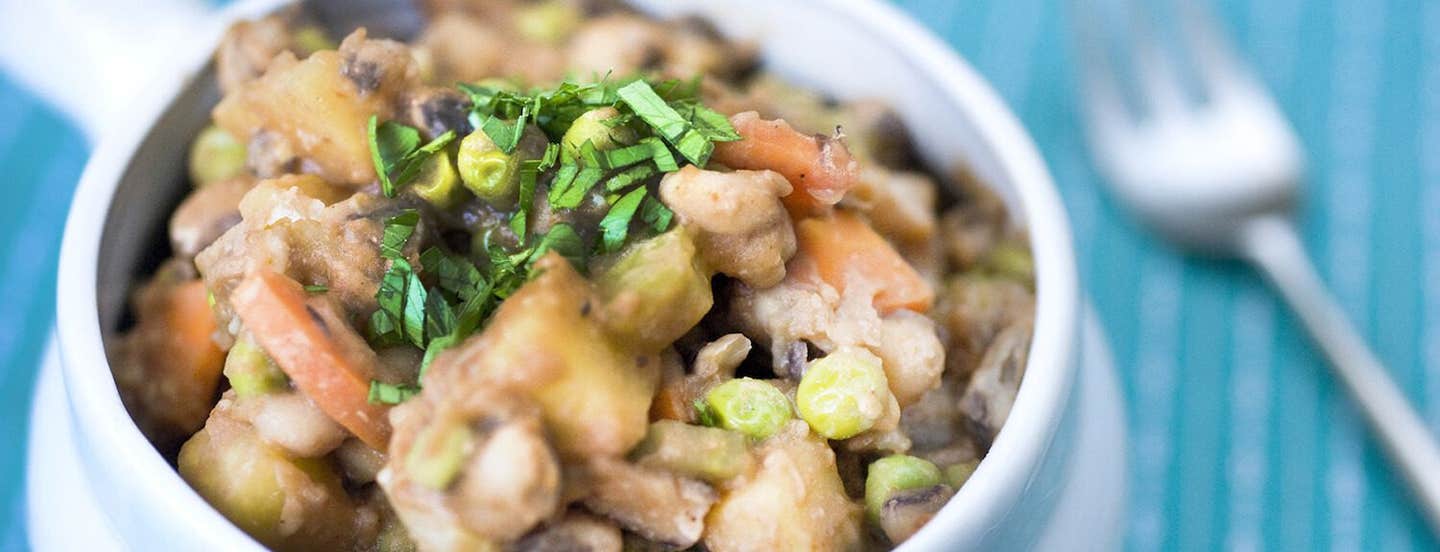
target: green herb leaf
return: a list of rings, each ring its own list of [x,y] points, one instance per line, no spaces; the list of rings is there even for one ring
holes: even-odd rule
[[[420,135],[418,130],[406,125],[390,121],[379,123],[378,116],[372,115],[367,123],[367,134],[372,162],[383,193],[386,197],[394,197],[401,188],[417,176],[425,160],[449,144],[455,137],[454,131],[448,131],[423,146],[420,145]]]
[[[452,131],[447,131],[430,142],[406,155],[400,163],[398,172],[394,179],[394,188],[397,190],[407,185],[416,178],[423,167],[424,162],[451,142],[457,135]]]
[[[528,220],[533,208],[534,197],[539,173],[545,160],[528,160],[521,161],[517,213],[510,219],[511,229],[518,237],[523,245],[528,235]],[[547,157],[549,152],[547,148]]]
[[[371,317],[370,334],[371,340],[381,344],[393,344],[399,341],[408,340],[420,347],[424,347],[424,333],[426,292],[413,267],[402,253],[408,239],[412,236],[419,221],[419,213],[414,210],[405,210],[386,220],[381,245],[382,256],[390,261],[390,265],[381,280],[381,284],[375,295],[380,309]]]
[[[638,116],[662,136],[673,143],[689,128],[689,124],[675,109],[671,107],[643,80],[637,80],[617,89],[617,96]]]
[[[414,232],[419,220],[419,212],[413,209],[407,209],[385,220],[381,246],[381,253],[384,258],[391,259],[399,259],[404,257],[403,250],[405,244]]]
[[[662,233],[668,229],[673,218],[673,212],[659,200],[652,196],[646,197],[641,213],[641,219],[653,229],[657,233]]]
[[[372,404],[383,404],[394,405],[402,403],[419,393],[420,389],[416,386],[402,384],[398,385],[385,383],[372,380],[369,388],[368,401]]]
[[[428,294],[425,309],[425,332],[432,340],[449,334],[453,331],[457,322],[455,313],[442,294],[436,289],[431,289]]]
[[[489,115],[479,126],[491,139],[498,149],[508,154],[514,151],[523,133],[523,130],[529,116],[528,108],[521,112],[518,119],[513,122],[503,120],[494,115]]]
[[[699,130],[691,129],[684,132],[678,141],[673,142],[678,152],[693,164],[701,168],[705,167],[714,148],[713,142],[709,141]]]
[[[422,282],[407,262],[398,259],[392,262],[397,264],[404,263],[406,269],[405,276],[405,297],[403,307],[401,328],[406,338],[417,347],[423,349],[426,345],[425,332],[427,292]]]
[[[405,156],[419,147],[420,136],[417,130],[408,126],[391,122],[379,123],[377,115],[372,115],[367,124],[367,134],[374,168],[380,181],[382,193],[388,197],[394,197],[396,188],[389,175]]]
[[[639,144],[650,146],[651,152],[651,157],[658,170],[663,173],[673,172],[678,170],[679,166],[669,148],[664,142],[657,138],[653,137],[648,137],[639,141]]]
[[[557,160],[561,149],[559,143],[548,143],[537,168],[541,171],[547,170],[553,166]]]
[[[685,118],[691,122],[693,128],[708,140],[714,142],[738,141],[742,138],[730,123],[729,119],[722,114],[697,103],[691,103],[677,109]]]
[[[431,247],[421,255],[420,260],[424,273],[434,276],[441,289],[462,300],[468,299],[483,278],[480,272],[472,262],[458,255],[452,254],[438,247]]]
[[[404,303],[406,296],[406,287],[409,271],[409,265],[402,259],[397,259],[382,277],[376,296],[379,307],[379,312],[389,316],[387,328],[398,327],[404,311]]]
[[[532,262],[542,257],[546,253],[553,250],[571,262],[572,266],[581,267],[585,260],[587,248],[578,234],[570,224],[560,223],[551,228],[539,243],[530,257]]]
[[[395,317],[381,309],[372,313],[366,338],[376,349],[392,346],[404,341],[395,322]]]
[[[606,183],[605,190],[608,192],[617,192],[637,183],[655,174],[656,170],[652,167],[648,165],[642,165],[629,168],[617,174],[609,179]]]
[[[461,306],[459,313],[454,316],[454,323],[449,333],[431,340],[425,350],[418,376],[419,381],[423,381],[430,365],[439,353],[458,344],[473,334],[495,303],[490,284],[483,279],[468,293],[469,297]]]
[[[599,224],[602,230],[603,252],[617,252],[623,244],[628,235],[629,226],[642,200],[646,197],[647,189],[643,187],[638,187],[620,198],[612,205],[609,211]]]
[[[697,420],[701,425],[709,427],[719,427],[719,418],[709,404],[702,398],[697,398],[691,403],[696,412]]]
[[[557,204],[566,194],[572,185],[579,171],[579,166],[570,160],[564,160],[551,182],[549,191],[547,195],[547,201],[552,205]]]
[[[585,197],[604,175],[604,171],[598,167],[588,166],[579,171],[573,181],[551,204],[552,208],[571,209],[578,207]]]
[[[304,285],[304,290],[308,293],[316,294],[325,293],[329,291],[328,287],[324,285]]]
[[[638,143],[634,145],[604,152],[600,160],[600,165],[607,170],[619,169],[652,159],[654,154],[651,143]],[[649,138],[653,141],[659,141]]]

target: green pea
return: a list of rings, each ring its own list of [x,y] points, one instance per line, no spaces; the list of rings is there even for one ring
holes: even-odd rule
[[[613,107],[603,107],[588,111],[576,118],[561,139],[562,153],[572,158],[578,158],[581,147],[589,140],[597,150],[605,150],[633,144],[637,141],[635,133],[631,128],[621,125],[612,126],[609,122],[621,114]]]
[[[757,439],[765,439],[777,432],[792,417],[790,402],[778,388],[761,380],[749,378],[740,378],[727,381],[709,391],[704,398],[713,411],[721,428],[737,431]]]
[[[873,518],[877,518],[886,501],[902,491],[933,486],[942,482],[942,472],[932,463],[923,459],[906,455],[892,455],[877,460],[869,465],[865,483],[865,501],[867,511]]]
[[[972,460],[947,466],[944,470],[944,474],[945,482],[951,487],[955,489],[959,489],[965,484],[977,468],[979,460]]]
[[[441,149],[425,161],[410,188],[418,196],[440,209],[446,209],[465,199],[465,189],[461,186],[459,177],[447,151]]]
[[[416,482],[426,487],[437,490],[444,490],[454,481],[473,446],[473,436],[464,424],[441,421],[424,428],[416,437],[412,447],[406,456],[405,472]]]
[[[521,85],[514,79],[499,77],[490,77],[474,81],[474,85],[495,90],[519,93],[523,92]]]
[[[581,22],[582,14],[568,2],[553,0],[521,7],[515,14],[515,28],[521,36],[534,41],[555,44],[567,37]]]
[[[1030,251],[1026,244],[1012,240],[997,244],[992,248],[983,261],[983,265],[988,272],[1000,277],[1033,286],[1034,276],[1034,262]]]
[[[478,197],[498,207],[506,208],[514,204],[518,191],[520,160],[500,150],[483,130],[477,129],[462,140],[457,159],[459,176],[465,186]]]
[[[189,176],[196,187],[236,177],[244,173],[246,168],[247,152],[246,146],[238,141],[224,129],[213,125],[203,129],[191,144],[189,155]]]
[[[306,25],[296,30],[292,36],[292,40],[302,58],[319,51],[337,49],[336,45],[323,28],[313,25]]]
[[[277,391],[284,388],[289,380],[286,376],[259,345],[248,339],[242,338],[237,341],[227,354],[223,371],[236,395],[241,398],[251,397]]]
[[[798,387],[796,401],[800,416],[819,434],[831,439],[846,439],[868,430],[886,414],[890,401],[888,384],[879,358],[864,349],[846,347],[810,363]]]

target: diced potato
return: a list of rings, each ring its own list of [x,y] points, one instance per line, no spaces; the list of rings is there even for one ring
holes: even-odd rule
[[[245,142],[263,131],[274,132],[301,156],[312,161],[326,180],[355,185],[365,184],[375,179],[366,130],[368,119],[377,114],[383,119],[391,118],[395,96],[413,84],[417,74],[412,57],[402,44],[381,40],[367,40],[363,28],[346,39],[338,51],[320,51],[301,61],[288,53],[275,57],[262,77],[244,84],[224,98],[213,112],[216,123],[234,136]]]
[[[686,230],[678,226],[669,232],[632,245],[623,253],[617,262],[597,278],[596,288],[604,304],[604,324],[617,340],[643,352],[653,352],[669,345],[697,324],[713,304],[709,272],[701,266],[694,243]]]
[[[647,436],[630,455],[641,466],[667,470],[678,474],[714,482],[722,481],[748,472],[753,462],[753,458],[748,450],[746,437],[739,433],[722,429],[688,424],[672,420],[660,420],[651,424]]]
[[[178,460],[178,469],[182,477],[211,504],[234,523],[269,547],[280,550],[347,549],[352,546],[355,508],[345,491],[333,466],[321,459],[299,459],[290,457],[259,439],[251,427],[231,417],[228,411],[228,401],[222,401],[205,426],[182,447]]]
[[[224,374],[239,398],[246,398],[281,390],[286,386],[288,379],[270,357],[249,336],[241,336],[228,352],[224,366]]]
[[[560,456],[571,459],[623,455],[644,437],[648,426],[648,412],[657,382],[659,362],[655,355],[637,355],[617,345],[606,333],[595,313],[597,300],[586,280],[562,257],[552,251],[532,268],[537,276],[504,302],[484,332],[438,357],[426,376],[427,393],[432,388],[470,389],[483,386],[506,388],[530,394],[540,405]]]
[[[835,456],[824,440],[811,433],[803,421],[796,420],[765,443],[759,452],[762,456],[756,473],[725,492],[706,518],[705,547],[712,552],[763,550],[846,550],[858,548],[861,542],[861,508],[848,498],[836,468]]]

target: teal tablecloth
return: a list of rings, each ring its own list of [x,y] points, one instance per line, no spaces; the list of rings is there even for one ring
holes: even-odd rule
[[[1131,502],[1126,541],[1131,549],[1406,550],[1440,547],[1426,531],[1347,403],[1289,316],[1249,271],[1237,265],[1184,258],[1149,236],[1099,188],[1078,132],[1064,10],[1056,0],[903,0],[900,4],[966,55],[1012,105],[1036,138],[1060,186],[1074,222],[1081,272],[1111,337],[1125,391],[1130,429]],[[1440,2],[1417,0],[1228,0],[1219,6],[1244,51],[1255,63],[1301,134],[1313,168],[1302,209],[1306,241],[1327,279],[1403,387],[1440,430]],[[22,482],[25,426],[36,364],[53,317],[54,270],[63,214],[88,149],[74,128],[0,75],[0,165],[6,197],[0,210],[0,429],[10,445],[0,450],[0,550],[24,549]]]

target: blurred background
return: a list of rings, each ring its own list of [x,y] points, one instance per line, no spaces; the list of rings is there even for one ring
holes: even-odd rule
[[[953,45],[1000,91],[1038,142],[1065,199],[1072,219],[1084,285],[1106,327],[1124,387],[1130,434],[1130,450],[1114,452],[1131,467],[1130,512],[1125,542],[1130,549],[1410,550],[1440,548],[1416,515],[1351,407],[1294,321],[1251,271],[1241,265],[1184,256],[1149,234],[1103,190],[1086,151],[1079,121],[1067,12],[1092,3],[1051,0],[897,0],[897,4]],[[1216,0],[1215,7],[1241,50],[1276,97],[1301,136],[1311,169],[1301,204],[1300,222],[1307,246],[1332,290],[1433,429],[1440,429],[1440,2],[1408,0]],[[62,226],[74,184],[91,149],[78,129],[0,68],[0,160],[6,197],[0,204],[0,428],[10,445],[0,450],[0,550],[24,549],[23,450],[35,371],[53,322],[55,264]],[[80,83],[105,93],[104,82]]]

